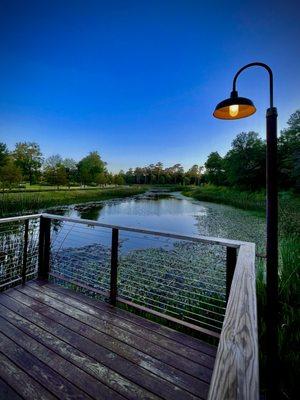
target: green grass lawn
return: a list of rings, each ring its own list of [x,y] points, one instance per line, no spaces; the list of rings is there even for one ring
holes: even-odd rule
[[[5,189],[5,192],[9,193],[28,192],[52,191],[69,190],[93,190],[101,188],[102,189],[111,189],[115,187],[115,185],[103,186],[104,187],[86,186],[77,185],[75,186],[73,185],[69,187],[70,186],[62,186],[56,187],[58,186],[48,185],[34,184],[30,185],[28,182],[23,184],[18,187],[15,187],[11,189]]]

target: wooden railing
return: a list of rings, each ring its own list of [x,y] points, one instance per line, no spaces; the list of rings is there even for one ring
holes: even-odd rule
[[[19,268],[22,272],[17,278],[13,276],[14,283],[23,283],[33,275],[46,280],[49,276],[107,297],[113,306],[119,302],[197,331],[220,339],[209,394],[209,400],[238,399],[246,399],[253,400],[258,399],[259,393],[258,343],[257,332],[256,292],[255,283],[255,245],[251,243],[226,239],[202,236],[189,236],[165,232],[160,232],[143,229],[104,224],[97,221],[72,218],[47,214],[10,218],[0,220],[0,224],[19,221],[25,225],[21,232],[24,244],[22,264]],[[212,245],[218,245],[226,248],[226,270],[224,300],[226,308],[224,320],[219,334],[216,330],[187,321],[159,311],[155,308],[139,304],[135,300],[131,300],[118,293],[119,255],[119,232],[124,232],[160,238],[169,238],[173,240]],[[51,270],[51,223],[67,223],[78,226],[105,228],[111,230],[109,286],[105,289],[92,287],[87,284]],[[36,219],[40,219],[39,228],[35,221],[39,234],[38,239],[38,257],[36,275],[33,270],[27,275],[26,268],[28,253],[28,221]],[[5,282],[9,286],[11,282]]]
[[[240,246],[235,270],[233,278],[220,340],[209,393],[209,400],[240,399],[255,400],[259,398],[259,377],[258,354],[257,319],[255,265],[255,245],[251,243],[245,243]]]

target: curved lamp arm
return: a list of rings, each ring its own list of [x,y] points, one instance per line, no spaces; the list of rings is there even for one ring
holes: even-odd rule
[[[270,108],[273,108],[273,73],[270,67],[266,64],[259,62],[252,62],[254,63],[250,63],[241,68],[235,75],[233,81],[233,92],[236,92],[236,83],[237,79],[241,72],[250,67],[254,66],[258,66],[262,67],[267,70],[269,74],[270,98]]]

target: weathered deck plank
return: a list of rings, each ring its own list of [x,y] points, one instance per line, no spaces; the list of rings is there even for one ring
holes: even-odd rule
[[[19,292],[16,297],[22,304],[15,304],[13,299],[5,302],[5,298],[1,300],[4,305],[20,314],[36,324],[66,341],[97,360],[103,362],[106,366],[124,374],[139,384],[160,395],[166,392],[175,396],[173,384],[197,395],[202,392],[203,394],[207,394],[209,380],[211,377],[211,371],[207,369],[203,373],[199,374],[199,380],[193,377],[167,365],[121,342],[114,340],[108,336],[102,334],[90,327],[86,328],[84,324],[54,310],[48,309],[40,311],[44,315],[37,314],[32,310],[28,309],[24,304],[30,305],[34,307],[38,306],[34,300],[27,298]],[[116,354],[115,358],[111,360],[111,351]],[[132,374],[133,367],[132,363],[135,363],[135,370]],[[49,321],[46,316],[51,317],[50,324]],[[77,332],[73,330],[76,324]],[[71,329],[66,329],[67,325]],[[206,381],[200,378],[204,377]],[[99,344],[101,347],[95,346]]]
[[[39,390],[42,384],[42,398],[53,398],[53,395],[60,398],[94,399],[167,399],[207,399],[214,361],[215,348],[185,335],[160,326],[135,315],[130,320],[131,314],[66,289],[60,288],[52,284],[42,285],[31,283],[22,287],[11,289],[0,295],[0,355],[9,363],[11,370],[17,370],[22,379],[29,378],[29,389],[28,394],[13,381],[13,373],[9,374],[0,371],[0,390],[15,390],[16,394],[26,399],[36,399],[35,387]],[[58,394],[60,386],[63,390]],[[27,370],[25,364],[31,367]]]
[[[79,400],[88,400],[92,398],[77,388],[59,374],[45,364],[41,362],[34,356],[30,353],[26,351],[6,336],[0,333],[0,351],[6,355],[10,360],[27,374],[42,385],[55,396],[70,400],[75,398]]]
[[[1,332],[7,335],[19,346],[36,356],[41,361],[51,368],[56,370],[59,374],[71,382],[92,397],[96,397],[101,395],[101,399],[125,399],[114,391],[109,389],[109,388],[96,379],[92,377],[56,353],[45,346],[41,345],[38,341],[34,339],[29,335],[25,333],[9,322],[0,317],[0,328]],[[7,313],[0,313],[4,316],[8,316],[12,314],[8,309]]]
[[[0,378],[0,399],[18,400],[22,400],[22,399],[7,383]]]
[[[56,398],[40,384],[25,372],[17,366],[10,360],[0,352],[0,375],[3,380],[19,394],[25,399],[38,400],[56,400]]]
[[[156,351],[160,352],[162,347],[169,354],[170,351],[170,357],[176,357],[177,367],[182,363],[182,370],[186,370],[186,360],[192,361],[195,364],[194,367],[196,371],[194,376],[198,377],[199,364],[208,367],[212,369],[214,365],[214,357],[211,356],[199,351],[190,349],[189,347],[181,345],[161,335],[158,335],[153,332],[149,332],[140,325],[135,325],[123,320],[111,314],[85,304],[68,296],[61,297],[61,295],[51,289],[51,291],[43,286],[33,285],[33,288],[43,293],[45,296],[44,300],[53,304],[53,300],[57,300],[64,303],[65,310],[67,310],[69,306],[82,316],[82,313],[86,315],[88,322],[90,317],[91,317],[90,321],[98,321],[97,325],[104,326],[110,325],[111,336],[113,331],[117,334],[116,338],[123,337],[129,340],[133,337],[135,342],[141,342],[144,347],[146,342],[151,349],[151,345]],[[158,345],[160,349],[156,349]],[[34,293],[32,290],[30,294]]]
[[[179,344],[209,355],[215,358],[216,354],[217,348],[193,337],[187,335],[164,326],[157,323],[138,316],[138,315],[128,312],[93,299],[79,292],[71,291],[63,287],[43,282],[44,283],[33,282],[34,285],[41,285],[78,300],[83,303],[94,307],[105,312],[113,315],[132,324],[134,328],[137,325],[142,326],[145,330],[145,335],[149,331],[154,332],[160,342],[161,335]]]

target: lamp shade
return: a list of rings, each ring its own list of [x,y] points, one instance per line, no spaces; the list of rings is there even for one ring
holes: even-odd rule
[[[224,100],[217,105],[213,114],[217,118],[222,119],[226,119],[230,120],[244,118],[249,116],[255,113],[256,109],[253,103],[250,99],[239,97],[234,94],[238,92],[233,92],[230,98]]]

